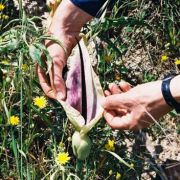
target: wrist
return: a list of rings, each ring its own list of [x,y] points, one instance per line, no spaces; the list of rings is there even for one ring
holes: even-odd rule
[[[179,75],[175,77],[171,80],[170,86],[170,90],[173,97],[176,101],[180,103],[180,75]]]
[[[144,102],[139,103],[142,104],[144,104],[144,106],[151,115],[156,118],[160,118],[161,117],[173,109],[166,103],[166,102],[163,96],[161,89],[162,81],[160,80],[157,81],[144,84],[143,92],[139,92],[139,94],[141,94],[142,98],[138,98]],[[142,96],[143,95],[144,93],[144,96]]]
[[[56,11],[53,17],[52,22],[50,29],[55,29],[58,31],[62,31],[67,34],[68,33],[70,32],[79,33],[81,29],[88,21],[92,19],[92,16],[82,10],[78,7],[73,4],[70,0],[62,0],[61,4],[58,6]]]

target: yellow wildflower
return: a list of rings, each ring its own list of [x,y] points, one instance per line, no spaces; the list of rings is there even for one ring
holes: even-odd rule
[[[28,68],[27,64],[22,64],[22,67],[21,68],[23,72],[25,72],[29,69]]]
[[[15,116],[11,116],[9,119],[9,124],[13,125],[14,126],[18,125],[20,121],[19,122],[19,117]]]
[[[67,142],[69,142],[73,141],[72,140],[71,136],[70,138],[69,136],[67,140],[69,141]]]
[[[168,56],[164,55],[162,55],[161,60],[163,61],[167,61],[168,60]]]
[[[111,170],[109,170],[109,175],[112,175],[113,171]]]
[[[4,6],[1,2],[0,5],[0,11],[3,11],[5,7],[5,4]]]
[[[9,65],[9,62],[7,60],[3,60],[2,62],[1,60],[1,64],[5,65]]]
[[[175,59],[175,63],[176,65],[180,65],[180,59],[176,60]]]
[[[130,164],[131,168],[134,168],[134,164],[132,163]]]
[[[116,180],[120,180],[121,178],[121,174],[117,172],[116,176]]]
[[[121,81],[121,77],[119,73],[116,73],[115,76],[115,80],[119,81],[120,79]]]
[[[38,106],[41,110],[42,109],[46,107],[47,105],[47,101],[45,97],[43,96],[38,97],[38,95],[35,99],[34,97],[34,105]]]
[[[7,15],[2,15],[2,19],[6,19],[5,20],[9,19],[9,16]]]
[[[107,63],[111,61],[113,59],[112,55],[105,55],[104,58],[105,62],[107,62]]]
[[[66,152],[60,152],[57,156],[56,160],[58,164],[63,165],[64,165],[69,162],[70,158],[68,152],[64,153]]]
[[[115,141],[113,140],[108,140],[107,144],[105,144],[105,148],[109,151],[115,151]]]

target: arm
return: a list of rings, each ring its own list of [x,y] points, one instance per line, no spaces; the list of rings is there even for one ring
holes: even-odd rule
[[[49,74],[50,78],[50,83],[49,85],[46,77],[44,73],[40,67],[38,67],[38,74],[41,86],[46,95],[51,98],[58,99],[66,99],[66,90],[63,78],[62,77],[62,73],[63,69],[66,64],[66,61],[72,50],[76,44],[77,39],[80,39],[79,34],[82,27],[97,13],[99,9],[105,2],[104,0],[96,0],[96,2],[93,0],[62,0],[61,4],[57,8],[54,14],[51,25],[48,31],[52,34],[58,39],[62,42],[67,54],[65,54],[64,50],[57,44],[51,41],[46,41],[45,43],[52,58],[53,59],[52,68]],[[52,2],[56,2],[54,1],[52,0]]]
[[[105,111],[104,116],[107,122],[112,128],[117,129],[125,129],[134,130],[141,129],[148,126],[153,122],[172,110],[172,107],[169,106],[164,99],[161,89],[162,81],[161,80],[153,82],[140,85],[133,88],[126,92],[119,94],[114,94],[107,97],[106,98],[103,104]],[[180,75],[179,75],[172,79],[170,84],[170,88],[172,95],[176,100],[176,101],[180,102]]]

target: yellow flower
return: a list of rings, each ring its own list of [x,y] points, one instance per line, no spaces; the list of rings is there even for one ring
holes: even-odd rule
[[[70,138],[69,136],[67,140],[69,141],[67,142],[69,142],[73,141],[72,140],[71,136]]]
[[[175,63],[176,65],[180,65],[180,59],[178,60],[176,60]]]
[[[2,15],[2,19],[6,19],[5,20],[9,19],[9,16],[7,15]]]
[[[115,151],[115,141],[113,140],[108,140],[107,144],[105,144],[105,148],[109,151]]]
[[[2,62],[1,60],[1,64],[5,65],[9,65],[9,62],[7,60],[3,60]]]
[[[116,176],[116,180],[120,180],[121,178],[121,174],[117,172]]]
[[[115,76],[115,80],[119,80],[117,81],[121,80],[121,77],[119,73],[116,73]]]
[[[18,125],[20,121],[19,122],[19,117],[15,116],[11,116],[9,119],[9,124],[13,125],[14,126]]]
[[[29,69],[28,68],[27,64],[22,64],[22,67],[21,68],[23,72],[25,72]]]
[[[161,60],[163,61],[167,61],[168,60],[168,56],[164,55],[162,55]]]
[[[38,95],[35,99],[34,97],[34,105],[38,106],[41,110],[42,109],[46,107],[47,105],[47,101],[45,97],[43,96],[38,97]]]
[[[109,175],[112,175],[113,171],[111,170],[109,170]]]
[[[112,55],[106,55],[105,54],[104,59],[107,63],[111,61],[113,59]]]
[[[134,168],[134,164],[132,163],[130,164],[131,168]]]
[[[56,160],[58,164],[63,165],[64,165],[69,162],[70,158],[68,152],[64,153],[66,152],[60,152],[57,156]]]
[[[0,11],[3,11],[5,7],[5,4],[4,6],[1,2],[0,5]]]

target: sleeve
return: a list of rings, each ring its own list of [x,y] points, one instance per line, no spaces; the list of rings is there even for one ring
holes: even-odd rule
[[[99,11],[101,8],[106,2],[106,0],[71,0],[72,3],[77,6],[81,9],[83,10],[92,16],[96,16]]]

